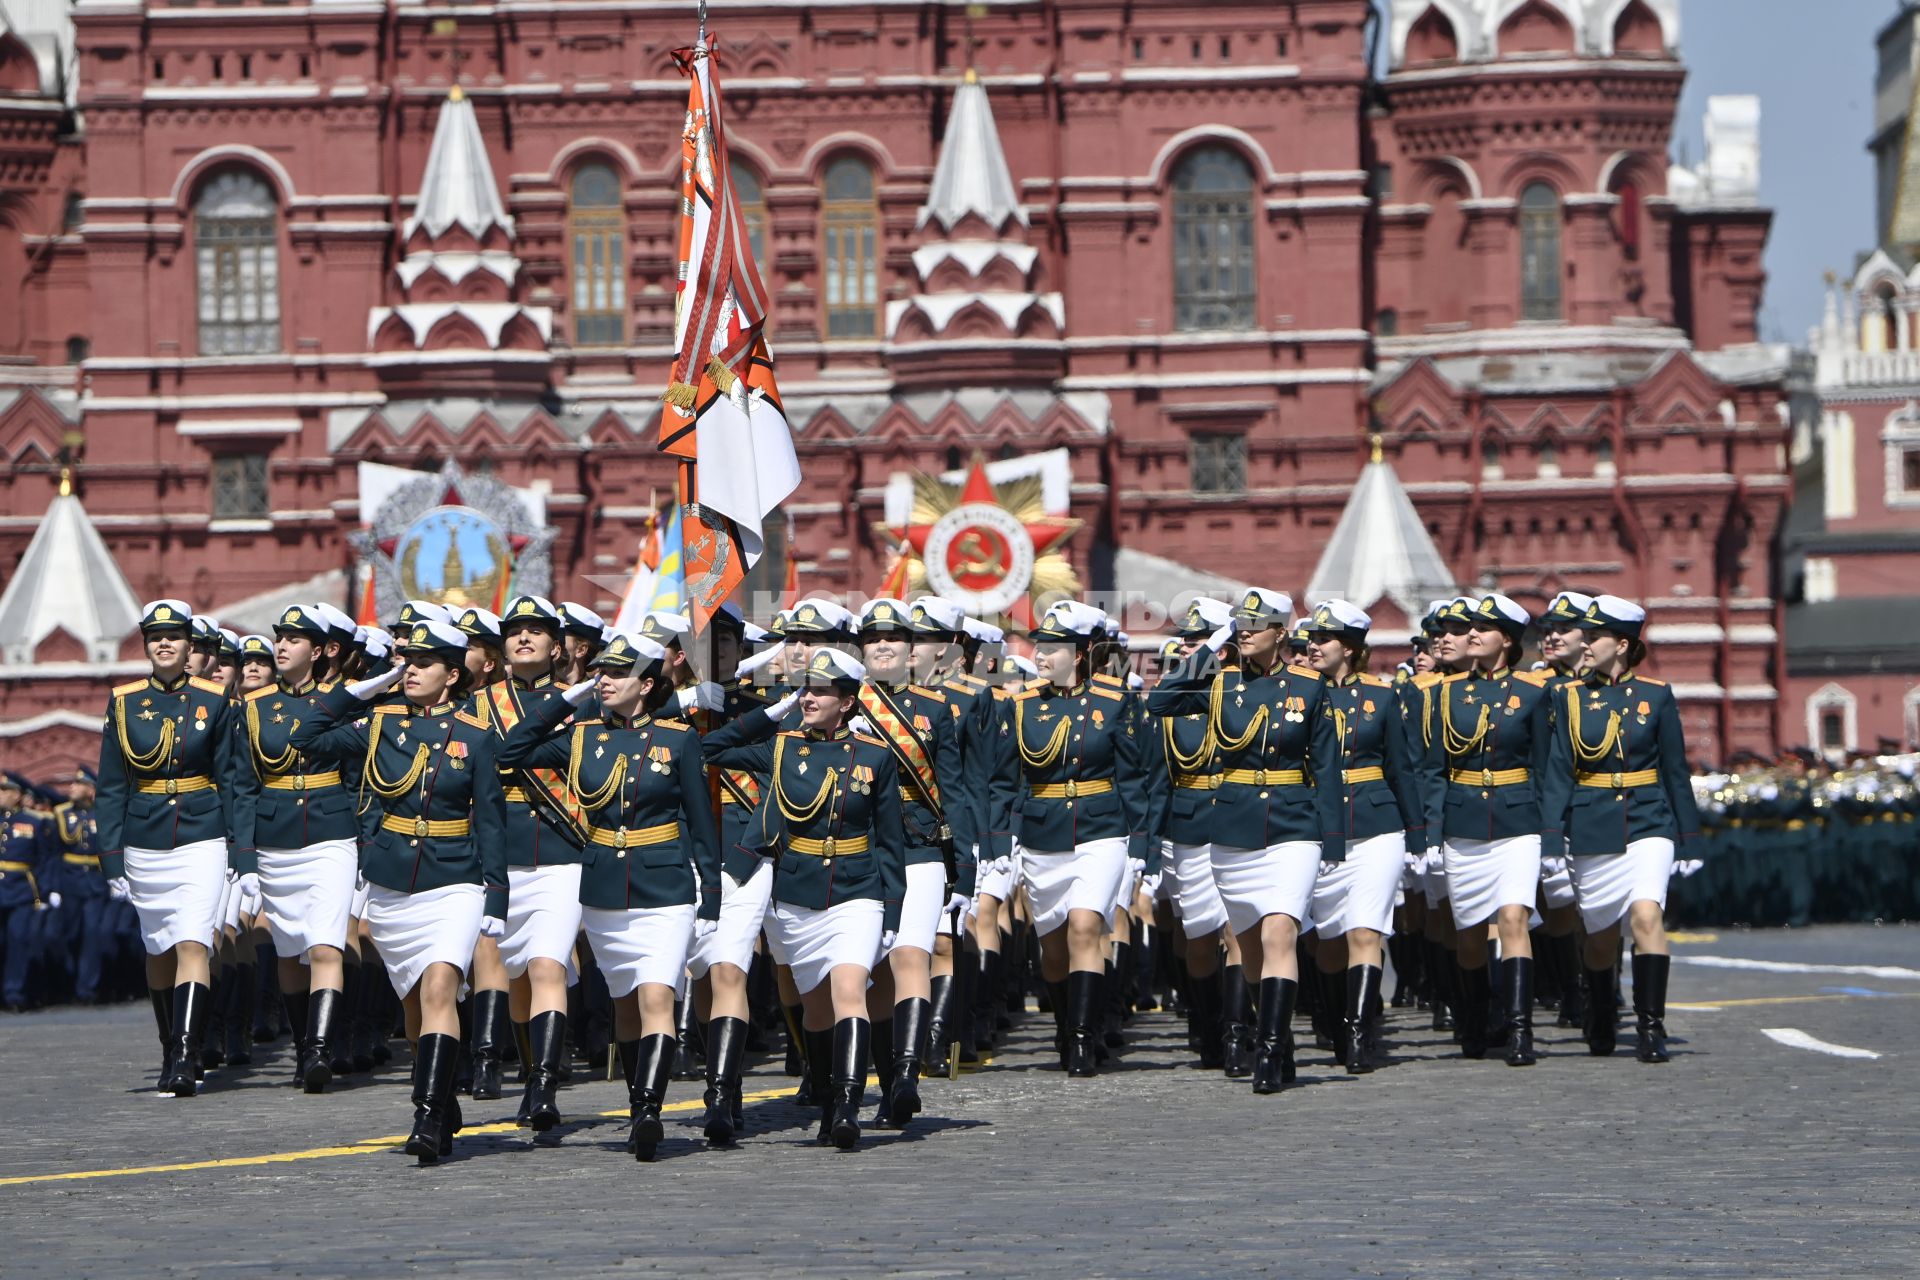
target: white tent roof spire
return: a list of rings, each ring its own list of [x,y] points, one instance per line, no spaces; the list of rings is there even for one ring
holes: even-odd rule
[[[933,177],[928,199],[918,215],[918,227],[934,219],[948,232],[970,213],[998,232],[1011,221],[1027,224],[1003,151],[984,86],[970,67],[954,97],[940,157]]]
[[[1383,599],[1391,599],[1410,618],[1417,620],[1429,599],[1454,594],[1457,583],[1390,464],[1384,458],[1380,436],[1371,437],[1371,461],[1365,466],[1311,579],[1307,594],[1310,602],[1341,598],[1365,610]]]
[[[86,649],[89,662],[117,662],[121,643],[139,627],[139,604],[113,556],[63,476],[62,492],[55,497],[0,599],[0,661],[8,665],[32,665],[36,648],[57,630],[65,630]]]
[[[511,238],[515,227],[503,204],[472,103],[457,84],[450,91],[437,122],[414,213],[405,223],[404,234],[410,238],[417,228],[424,226],[430,236],[439,236],[458,224],[479,241],[490,227],[498,226]]]

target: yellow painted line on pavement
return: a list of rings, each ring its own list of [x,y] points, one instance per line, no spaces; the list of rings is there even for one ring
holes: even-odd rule
[[[1715,932],[1693,932],[1678,931],[1667,934],[1668,940],[1671,944],[1685,945],[1698,945],[1709,944],[1719,941],[1720,935]]]
[[[1913,998],[1920,995],[1915,992],[1893,992],[1869,996],[1845,994],[1830,994],[1715,1000],[1687,1003],[1668,1003],[1669,1010],[1716,1010],[1730,1007],[1759,1006],[1812,1002],[1898,998]]]
[[[126,1168],[87,1170],[0,1178],[0,1187],[142,1175],[268,1165],[366,1154],[394,1150],[406,1142],[405,1133],[361,1140],[351,1144],[259,1155]],[[461,1137],[520,1132],[522,1128],[513,1121],[462,1127]],[[754,1102],[792,1096],[793,1088],[789,1087],[743,1094],[743,1102]],[[662,1114],[691,1112],[705,1109],[702,1100],[688,1100],[663,1105]],[[627,1118],[629,1113],[625,1109],[595,1113],[598,1118]]]

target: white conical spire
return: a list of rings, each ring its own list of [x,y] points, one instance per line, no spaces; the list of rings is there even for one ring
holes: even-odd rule
[[[932,182],[928,200],[919,213],[917,227],[935,219],[948,232],[970,213],[998,232],[1010,221],[1027,222],[1005,158],[985,90],[970,67],[955,96],[939,161]]]
[[[405,224],[404,233],[408,238],[423,225],[430,236],[439,236],[457,224],[479,241],[490,227],[499,226],[511,237],[514,222],[504,209],[472,103],[457,84],[449,93],[437,123],[415,211]]]
[[[1419,618],[1428,600],[1456,593],[1456,582],[1390,464],[1384,460],[1378,437],[1374,438],[1372,459],[1362,472],[1310,582],[1307,595],[1310,602],[1341,598],[1365,610],[1384,598],[1393,600],[1409,618]]]
[[[117,661],[121,643],[139,626],[139,605],[127,581],[81,504],[63,480],[61,493],[53,501],[0,598],[0,660],[9,665],[32,664],[37,647],[56,630],[65,630],[86,649],[89,662]]]

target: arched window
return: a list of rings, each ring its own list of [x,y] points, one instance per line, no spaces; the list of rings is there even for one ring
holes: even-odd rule
[[[1617,230],[1624,257],[1629,261],[1637,260],[1640,252],[1640,244],[1642,201],[1639,186],[1630,181],[1619,184],[1615,193],[1619,199],[1617,210]]]
[[[82,193],[76,191],[67,193],[63,207],[62,228],[64,233],[71,234],[77,232],[85,220],[83,207],[84,197]]]
[[[1528,320],[1557,320],[1562,318],[1561,299],[1561,218],[1558,198],[1553,188],[1544,183],[1532,183],[1525,188],[1520,198],[1519,215],[1522,264],[1522,318]]]
[[[851,156],[834,160],[824,174],[822,218],[826,338],[832,339],[869,339],[879,336],[879,217],[872,172],[864,162]]]
[[[1219,146],[1190,151],[1174,170],[1172,211],[1174,260],[1175,328],[1182,330],[1236,330],[1254,327],[1253,173],[1237,153]]]
[[[730,168],[736,195],[747,230],[752,257],[764,276],[767,261],[766,250],[768,215],[762,183],[756,171],[735,159]]]
[[[194,231],[199,349],[205,356],[276,352],[281,350],[278,290],[276,201],[262,179],[246,170],[230,170],[216,175],[203,187],[195,205]]]
[[[1490,434],[1483,438],[1482,447],[1482,475],[1484,479],[1496,480],[1504,478],[1502,446],[1498,438]]]
[[[572,268],[572,310],[574,342],[582,346],[617,345],[624,341],[626,248],[625,219],[620,181],[611,166],[590,162],[575,170],[569,187],[568,228]]]

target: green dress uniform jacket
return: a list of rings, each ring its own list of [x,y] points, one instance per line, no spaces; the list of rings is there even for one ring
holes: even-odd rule
[[[906,866],[946,862],[945,844],[952,847],[951,887],[955,892],[972,896],[977,866],[975,853],[977,808],[962,753],[959,712],[943,692],[917,685],[884,685],[869,683],[860,692],[860,713],[868,720],[869,735],[881,741],[894,755],[900,778]]]
[[[124,876],[124,849],[168,849],[205,840],[228,840],[230,866],[251,857],[251,848],[236,850],[231,835],[252,830],[252,818],[244,797],[236,794],[236,771],[242,768],[232,706],[222,684],[185,675],[166,685],[152,676],[114,688],[106,710],[98,772],[96,816],[103,870],[110,880]]]
[[[1157,863],[1159,852],[1145,760],[1146,742],[1130,695],[1102,684],[1084,683],[1067,690],[1051,684],[1013,694],[999,729],[999,752],[1020,788],[1015,828],[1023,848],[1044,852],[1065,852],[1096,840],[1127,838],[1130,858]]]
[[[62,846],[63,883],[69,886],[77,879],[99,881],[104,888],[97,839],[97,822],[94,809],[81,807],[70,801],[57,804],[53,812],[54,833]]]
[[[234,823],[235,865],[240,872],[257,871],[257,849],[291,850],[328,840],[359,838],[355,771],[310,758],[291,745],[292,734],[302,723],[315,718],[323,691],[310,680],[304,688],[291,688],[280,681],[247,694],[239,704],[236,716],[240,763],[235,780],[236,794],[245,798],[244,812],[251,815],[251,830],[243,819]]]
[[[892,752],[878,740],[843,729],[829,739],[804,729],[781,730],[763,709],[754,709],[714,731],[702,744],[709,764],[746,769],[769,777],[752,837],[777,858],[772,896],[777,902],[821,911],[845,901],[874,900],[883,902],[885,929],[897,929],[905,887],[905,846],[898,771]]]
[[[1398,693],[1389,681],[1373,675],[1353,674],[1343,683],[1329,687],[1323,714],[1332,719],[1341,754],[1343,835],[1347,843],[1404,830],[1408,852],[1419,853],[1426,848],[1425,807]]]
[[[1464,672],[1446,676],[1434,689],[1423,737],[1428,744],[1427,828],[1429,840],[1488,841],[1538,833],[1549,852],[1560,837],[1566,786],[1555,777],[1549,763],[1548,675],[1502,669],[1488,673]]]
[[[1631,840],[1664,837],[1679,843],[1696,841],[1701,828],[1676,701],[1665,682],[1627,672],[1615,681],[1601,674],[1558,682],[1552,690],[1554,723],[1549,769],[1568,799],[1563,818],[1569,854],[1580,855],[1623,853]]]
[[[1213,841],[1212,804],[1214,791],[1220,786],[1221,766],[1214,748],[1208,716],[1198,712],[1157,718],[1157,784],[1153,789],[1160,817],[1157,829],[1162,839],[1184,845],[1205,845]]]
[[[362,761],[360,804],[363,817],[360,868],[368,882],[399,892],[414,893],[460,884],[479,884],[485,888],[485,915],[504,919],[508,893],[504,798],[499,778],[495,735],[486,724],[447,703],[426,711],[412,705],[370,704],[341,686],[321,697],[314,717],[292,732],[291,746],[312,756],[343,762],[354,759]]]
[[[1014,805],[1017,797],[1017,778],[1003,767],[1004,760],[997,748],[997,731],[1007,708],[1004,692],[982,677],[960,672],[937,687],[959,711],[957,734],[973,812],[972,823],[978,860],[988,861],[1011,855]]]
[[[534,706],[508,735],[498,758],[503,769],[527,767],[558,771],[581,805],[590,839],[581,879],[580,901],[589,908],[624,911],[697,904],[700,918],[717,921],[720,907],[720,853],[700,735],[685,722],[648,716],[626,718],[607,713],[560,728],[573,708],[558,696]]]
[[[1250,850],[1293,841],[1319,841],[1324,861],[1343,861],[1345,854],[1341,754],[1332,717],[1326,712],[1328,687],[1323,677],[1308,668],[1288,665],[1268,674],[1248,677],[1240,667],[1226,666],[1207,678],[1213,656],[1203,649],[1178,667],[1148,696],[1147,709],[1157,715],[1206,714],[1221,772],[1209,824],[1213,844]]]
[[[0,810],[0,909],[11,910],[42,907],[50,893],[61,892],[61,865],[58,840],[49,814],[24,806],[11,810]]]
[[[573,801],[558,778],[544,777],[507,764],[503,758],[501,779],[505,803],[508,866],[526,868],[578,864],[588,859],[584,848],[556,825],[550,815],[568,812]],[[470,713],[487,724],[502,741],[537,710],[551,709],[556,703],[562,710],[556,726],[574,711],[550,676],[543,676],[530,684],[511,677],[478,691],[471,700]],[[531,787],[547,786],[549,799],[538,804],[530,797]],[[592,714],[598,713],[597,701]]]
[[[763,860],[752,834],[755,818],[760,810],[767,782],[766,776],[746,769],[710,766],[709,773],[718,802],[718,828],[722,869],[735,881],[743,884],[755,874]],[[768,706],[757,687],[748,680],[740,680],[727,692],[720,712],[694,712],[693,721],[704,737],[750,711]]]

